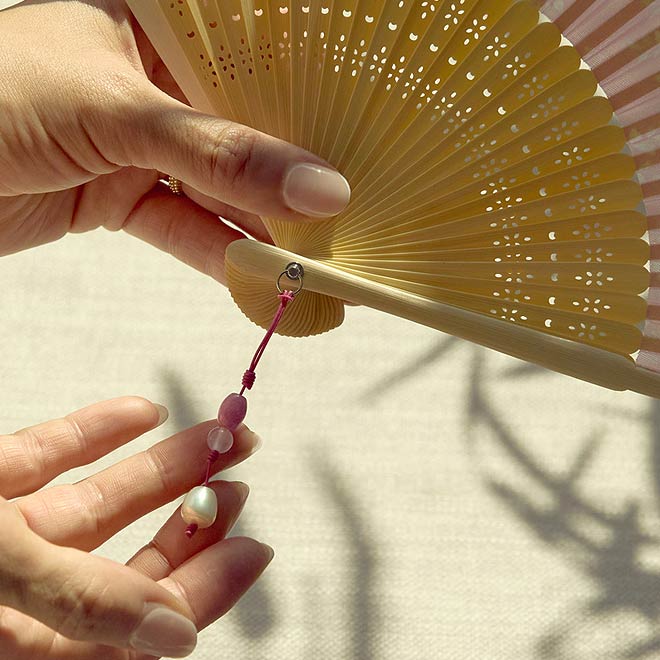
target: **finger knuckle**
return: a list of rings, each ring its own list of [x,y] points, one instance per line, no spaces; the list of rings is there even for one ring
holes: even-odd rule
[[[86,94],[78,102],[78,120],[97,156],[101,172],[114,171],[117,165],[130,166],[135,158],[133,154],[135,148],[140,146],[139,142],[129,138],[137,135],[132,127],[149,125],[143,95],[144,86],[140,84],[140,77],[133,71],[120,66],[99,68],[96,64],[91,71],[96,72],[93,85],[88,85]],[[120,127],[124,129],[123,139],[117,139],[117,132],[112,127]]]
[[[31,585],[29,576],[17,567],[14,561],[7,561],[7,557],[8,553],[4,552],[5,548],[2,548],[4,561],[2,567],[0,567],[0,585],[2,585],[2,593],[3,599],[7,604],[12,605],[26,602],[28,599]]]
[[[100,483],[93,478],[89,478],[76,485],[75,490],[72,489],[74,494],[83,504],[79,510],[79,529],[84,531],[95,539],[103,538],[107,531],[107,525],[109,521],[110,512],[106,495]]]
[[[81,451],[85,452],[88,450],[87,443],[87,430],[81,418],[75,415],[68,415],[62,418],[64,428],[63,430],[67,438],[73,442],[74,446],[79,447]]]
[[[147,472],[155,479],[157,489],[161,492],[171,492],[176,486],[175,467],[162,456],[162,447],[157,444],[144,451],[143,458]]]
[[[226,189],[230,191],[240,187],[246,179],[257,148],[257,137],[255,133],[246,128],[238,126],[229,126],[222,132],[220,136],[211,147],[210,162],[212,180],[216,186],[218,182]]]
[[[92,576],[76,573],[61,580],[55,589],[52,600],[53,613],[55,618],[54,625],[55,629],[63,635],[72,639],[82,640],[91,638],[107,614],[105,603],[108,586]]]

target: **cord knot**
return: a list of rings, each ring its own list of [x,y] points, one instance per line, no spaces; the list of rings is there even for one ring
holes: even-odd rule
[[[249,369],[244,372],[242,379],[242,384],[244,388],[251,389],[255,382],[256,378],[256,373],[252,370]]]

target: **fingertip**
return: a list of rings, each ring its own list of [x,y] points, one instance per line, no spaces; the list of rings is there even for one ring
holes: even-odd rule
[[[266,558],[266,565],[270,564],[274,557],[275,553],[274,549],[269,545],[264,543],[260,543],[261,547],[263,550],[265,554]]]
[[[250,456],[257,452],[263,445],[263,438],[248,427],[242,422],[237,428],[235,432],[235,437],[239,438],[240,442],[240,447],[241,453],[246,452],[248,456]]]
[[[197,645],[197,630],[195,624],[188,618],[158,603],[145,603],[142,620],[129,638],[129,643],[131,647],[144,653],[157,656],[166,656],[178,658],[190,655]]]
[[[121,417],[128,423],[129,418],[134,423],[142,426],[143,430],[141,432],[154,429],[162,425],[169,418],[169,411],[164,405],[154,402],[142,396],[136,395],[128,395],[115,398],[108,401],[114,407],[109,412],[116,417]]]
[[[238,492],[241,503],[244,503],[249,495],[250,491],[249,486],[245,483],[240,481],[231,482],[233,486]]]
[[[152,405],[156,408],[158,414],[158,418],[154,428],[156,428],[160,426],[168,419],[169,415],[169,411],[164,405],[153,402],[152,401]]]

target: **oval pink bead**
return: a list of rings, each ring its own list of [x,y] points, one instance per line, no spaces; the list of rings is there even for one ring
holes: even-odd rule
[[[241,395],[236,393],[232,393],[227,396],[222,403],[219,410],[217,419],[220,426],[223,426],[233,432],[239,424],[244,420],[247,412],[247,399]]]
[[[234,440],[231,432],[228,428],[222,427],[214,427],[209,433],[207,437],[208,448],[219,453],[224,453],[230,450]]]

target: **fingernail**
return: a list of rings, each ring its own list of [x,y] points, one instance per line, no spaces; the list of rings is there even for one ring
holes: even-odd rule
[[[350,199],[351,191],[349,183],[340,173],[326,167],[304,163],[299,163],[292,166],[286,175],[284,181],[283,193],[286,204],[292,209],[308,216],[321,217],[333,216],[344,210]]]
[[[157,656],[182,657],[188,656],[195,648],[197,640],[197,633],[196,628],[192,621],[178,613],[164,606],[147,603],[145,607],[145,613],[141,622],[129,639],[129,644],[138,651]]]
[[[241,452],[248,451],[247,455],[250,456],[260,449],[263,444],[262,438],[243,423],[236,429],[235,438],[237,433],[241,433]]]
[[[255,453],[262,447],[263,443],[263,439],[257,434],[251,431],[250,431],[252,446],[250,450],[250,455]]]
[[[270,546],[264,543],[261,543],[261,545],[264,549],[267,554],[268,560],[269,564],[272,560],[274,556],[274,549]]]
[[[248,485],[243,482],[237,481],[233,482],[235,487],[239,492],[239,496],[241,499],[241,503],[245,502],[249,494],[250,490]]]
[[[159,415],[158,420],[156,426],[157,427],[163,424],[169,417],[169,413],[168,409],[164,406],[160,404],[151,402],[157,410]]]

